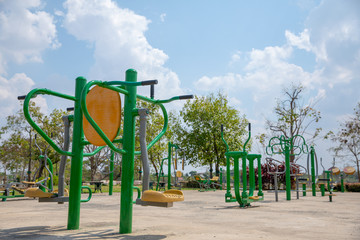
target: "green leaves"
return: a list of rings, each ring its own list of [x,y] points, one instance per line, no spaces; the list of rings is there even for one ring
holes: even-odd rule
[[[221,140],[220,127],[223,123],[225,136],[231,149],[236,150],[240,149],[246,137],[245,129],[247,125],[247,121],[245,116],[241,116],[237,110],[229,106],[227,97],[219,91],[217,94],[213,93],[207,96],[196,96],[194,100],[186,102],[179,115],[172,115],[172,126],[175,137],[177,141],[185,151],[189,164],[196,166],[209,165],[215,162],[217,170],[220,165],[225,165],[225,146]]]

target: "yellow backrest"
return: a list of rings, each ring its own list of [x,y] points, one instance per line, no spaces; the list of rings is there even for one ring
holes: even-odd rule
[[[86,102],[87,108],[90,115],[94,120],[100,128],[112,142],[115,138],[119,130],[121,121],[121,102],[120,98],[119,93],[106,88],[96,86],[91,89],[87,95]],[[107,144],[104,141],[90,124],[84,116],[83,119],[83,124],[84,134],[87,140],[92,144],[98,146],[103,146]]]

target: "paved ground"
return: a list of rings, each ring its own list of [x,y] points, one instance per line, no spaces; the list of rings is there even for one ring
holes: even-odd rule
[[[227,239],[292,239],[355,239],[360,240],[360,193],[338,193],[333,202],[329,202],[327,197],[302,197],[297,201],[294,194],[292,201],[285,201],[285,193],[280,193],[280,202],[275,202],[273,193],[264,192],[266,201],[254,203],[252,207],[245,209],[240,209],[237,203],[224,203],[224,191],[209,192],[185,191],[185,202],[174,203],[174,207],[168,208],[134,206],[133,215],[133,233],[125,235],[118,234],[119,225],[120,195],[108,196],[104,194],[95,194],[89,203],[82,203],[80,230],[66,231],[68,204],[60,205],[53,203],[39,203],[35,200],[12,199],[5,202],[0,202],[0,239],[38,239],[42,240],[73,239],[79,240],[96,239],[119,239],[126,240],[145,239],[149,240],[170,239]]]

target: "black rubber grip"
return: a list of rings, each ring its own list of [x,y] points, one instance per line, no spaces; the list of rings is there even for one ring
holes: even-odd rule
[[[74,111],[74,107],[70,107],[65,110],[69,111]]]
[[[248,130],[251,131],[251,123],[249,123],[248,126]]]
[[[25,100],[26,96],[27,95],[22,95],[24,96],[19,96],[17,97],[19,101],[20,100]]]
[[[180,101],[181,100],[188,99],[193,99],[194,97],[194,95],[181,95],[183,96],[179,96]]]
[[[154,99],[154,95],[155,87],[156,86],[152,85],[150,87],[150,98],[153,99]]]
[[[158,80],[145,80],[147,81],[143,81],[142,80],[141,85],[145,86],[146,85],[151,85],[158,84]]]
[[[221,132],[223,132],[223,124],[221,124]]]

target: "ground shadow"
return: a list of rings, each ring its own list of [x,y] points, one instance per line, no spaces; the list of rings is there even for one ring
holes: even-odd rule
[[[66,228],[62,227],[38,226],[33,227],[27,227],[7,229],[0,229],[0,239],[11,239],[42,240],[46,240],[68,239],[77,240],[108,239],[131,240],[159,240],[167,238],[165,235],[140,235],[136,236],[130,235],[122,235],[113,231],[112,229],[98,230],[87,231],[75,230],[67,230]]]

